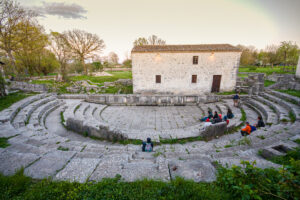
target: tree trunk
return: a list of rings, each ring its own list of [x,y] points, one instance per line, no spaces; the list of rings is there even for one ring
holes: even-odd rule
[[[88,75],[88,71],[84,61],[84,59],[82,56],[81,59],[80,59],[83,67],[84,69],[85,75]]]
[[[14,58],[12,54],[12,51],[10,50],[8,51],[7,51],[11,66],[12,66],[13,73],[16,73],[16,64]]]
[[[0,71],[0,97],[2,97],[7,95],[5,89],[5,78],[3,72],[3,67],[0,67],[1,68]]]

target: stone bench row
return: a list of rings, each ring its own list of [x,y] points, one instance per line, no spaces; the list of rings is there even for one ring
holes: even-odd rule
[[[51,101],[54,101],[55,99],[55,97],[54,96],[50,96],[48,97],[39,99],[24,107],[19,111],[14,119],[13,118],[12,124],[17,128],[24,126],[28,123],[32,113],[37,109],[43,105]]]
[[[7,109],[4,110],[0,112],[0,122],[3,123],[10,121],[12,121],[21,109],[22,109],[28,105],[40,99],[44,98],[50,94],[38,94],[40,95],[36,95],[28,97],[22,100],[17,102],[11,106]]]
[[[285,100],[269,94],[265,93],[263,93],[262,96],[267,99],[277,104],[278,104],[294,114],[296,119],[296,120],[300,120],[300,107]]]
[[[282,99],[284,99],[288,101],[292,102],[299,106],[300,106],[300,98],[284,93],[279,92],[274,90],[266,90],[266,92],[273,95],[278,97]]]
[[[267,105],[268,106],[272,109],[274,109],[278,117],[279,121],[289,121],[289,111],[283,107],[275,103],[260,96],[254,96],[256,97],[252,97],[256,100],[262,103]]]
[[[266,124],[272,125],[273,124],[277,124],[278,122],[277,114],[268,106],[262,103],[261,102],[254,99],[249,99],[244,102],[253,109],[255,109],[258,113],[262,114],[261,115],[265,120]]]

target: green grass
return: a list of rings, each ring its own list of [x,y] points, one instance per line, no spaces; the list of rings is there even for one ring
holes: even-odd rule
[[[218,95],[232,95],[236,94],[236,91],[227,91],[229,92],[225,92],[215,93]],[[240,92],[240,95],[245,95],[248,93],[244,92]]]
[[[87,199],[85,200],[100,199],[125,200],[146,199],[161,200],[182,199],[203,200],[260,199],[266,199],[270,200],[281,199],[299,199],[300,194],[299,187],[299,180],[300,176],[299,169],[299,156],[291,155],[297,161],[287,161],[288,166],[280,169],[271,168],[261,169],[254,166],[255,162],[251,163],[244,161],[241,162],[243,166],[233,166],[230,168],[220,166],[217,162],[212,163],[217,168],[216,180],[209,183],[202,182],[198,183],[191,180],[187,180],[177,177],[168,182],[159,180],[150,180],[146,179],[129,182],[125,182],[120,175],[116,174],[115,178],[107,179],[103,179],[99,182],[90,182],[82,183],[62,181],[54,181],[50,179],[36,180],[25,176],[22,169],[12,176],[4,176],[0,173],[0,199],[45,200],[62,200],[66,199],[75,200]],[[176,170],[179,168],[175,166],[169,170]]]
[[[244,122],[248,119],[247,118],[246,114],[243,108],[240,108],[241,113],[242,115],[240,119],[240,120]]]
[[[0,97],[0,111],[1,111],[9,107],[13,104],[25,98],[33,95],[33,93],[26,93],[19,92],[11,94],[10,94],[4,97]]]
[[[277,82],[274,81],[266,80],[264,80],[264,81],[264,86],[267,87],[272,85]]]
[[[180,144],[184,144],[188,142],[201,141],[205,140],[204,139],[203,137],[199,136],[197,137],[184,138],[180,139],[176,138],[166,139],[160,139],[160,144],[175,144],[179,143]]]
[[[293,96],[298,97],[300,98],[300,91],[298,90],[277,90],[277,91],[288,94]]]
[[[269,75],[275,72],[275,73],[284,74],[295,74],[295,71],[291,71],[295,67],[285,67],[285,68],[290,70],[289,72],[283,70],[284,68],[283,66],[278,66],[271,68],[273,67],[261,67],[249,66],[245,67],[241,66],[239,68],[239,72],[261,73],[265,73],[265,74]]]
[[[119,79],[132,79],[132,72],[130,71],[120,71],[118,72],[107,72],[109,73],[113,75],[114,76],[98,76],[100,77],[92,76],[88,76],[84,75],[78,76],[69,77],[70,80],[73,81],[89,80],[95,83],[101,84],[105,82],[113,82]]]
[[[69,148],[60,146],[56,149],[58,150],[65,151],[69,151]]]
[[[296,121],[296,117],[292,111],[289,111],[289,117],[291,122],[294,123]]]
[[[5,148],[9,146],[11,145],[8,143],[8,139],[10,138],[0,137],[0,148]]]
[[[266,139],[265,138],[265,136],[261,135],[260,136],[256,136],[256,137],[261,139],[262,140]]]
[[[80,108],[81,104],[80,104],[76,106],[73,112],[75,114],[78,109]]]

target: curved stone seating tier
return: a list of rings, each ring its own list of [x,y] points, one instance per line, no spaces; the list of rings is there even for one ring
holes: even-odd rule
[[[246,142],[239,132],[221,136],[217,140],[188,142],[184,144],[167,144],[154,147],[155,152],[149,153],[141,152],[141,146],[131,144],[123,145],[106,141],[95,140],[67,130],[61,125],[60,112],[63,113],[68,125],[68,119],[74,120],[74,124],[81,123],[87,125],[82,127],[91,128],[99,126],[113,132],[132,130],[126,128],[126,124],[122,123],[122,119],[129,121],[130,116],[122,113],[126,113],[126,109],[115,112],[116,116],[109,117],[108,113],[112,106],[84,102],[82,98],[76,99],[53,100],[41,105],[33,110],[29,109],[52,96],[37,95],[25,99],[13,105],[8,109],[1,112],[0,137],[12,137],[7,140],[12,145],[6,148],[0,148],[0,172],[6,175],[10,175],[23,166],[25,175],[38,179],[50,177],[56,180],[63,180],[83,182],[88,181],[99,181],[103,178],[113,178],[119,173],[126,182],[144,178],[157,178],[166,181],[179,176],[196,181],[214,181],[216,171],[212,162],[217,161],[224,165],[241,165],[240,160],[256,161],[258,167],[280,167],[265,159],[276,155],[284,155],[286,151],[297,146],[294,140],[300,138],[300,123],[298,119],[295,123],[281,123],[259,129],[248,136]],[[184,112],[181,128],[177,129],[164,128],[159,130],[167,138],[175,135],[198,134],[202,123],[192,120],[194,116],[202,116],[202,110],[207,114],[208,107],[213,106],[224,115],[228,107],[232,108],[235,118],[229,122],[236,126],[240,124],[241,113],[239,108],[234,108],[232,100],[226,100],[213,104],[199,104],[186,112],[170,109],[170,114],[164,114],[168,117],[175,115],[181,116]],[[26,127],[13,127],[14,119],[20,118],[17,114],[29,116],[29,122]],[[290,110],[273,101],[260,97],[267,101],[261,104],[267,107],[264,103],[268,102],[281,112],[287,114]],[[151,119],[148,125],[147,118],[140,117],[140,123],[149,129],[143,129],[145,136],[152,133]],[[254,120],[257,114],[247,106],[243,106],[247,116],[247,120]],[[52,129],[52,126],[61,126],[62,129]],[[146,116],[152,117],[148,113],[144,112]],[[143,127],[136,125],[127,127]],[[262,152],[262,156],[258,156],[258,152]],[[171,128],[176,125],[170,123]],[[57,131],[64,131],[67,133],[61,133]],[[136,136],[142,132],[137,131]],[[134,133],[130,131],[126,135]],[[258,101],[252,99],[254,103]],[[253,107],[257,107],[249,102]],[[52,123],[54,118],[56,123]],[[118,129],[119,124],[122,129]]]
[[[266,92],[274,96],[276,96],[280,98],[294,103],[299,106],[300,106],[300,98],[284,93],[282,93],[277,91],[271,90],[266,90]]]
[[[3,123],[8,121],[12,121],[19,111],[25,107],[33,102],[45,97],[48,94],[41,94],[39,95],[31,96],[20,101],[19,101],[11,106],[7,109],[4,110],[0,112],[0,122]]]
[[[16,127],[21,127],[26,125],[29,121],[32,113],[37,109],[43,105],[51,101],[55,100],[55,97],[51,96],[50,97],[44,98],[39,99],[24,107],[20,111],[13,120],[13,125]]]
[[[264,93],[265,94],[262,94],[263,97],[273,102],[282,106],[286,109],[293,113],[295,116],[296,120],[300,120],[300,108],[291,103],[272,95]]]
[[[245,102],[253,108],[255,109],[263,115],[260,116],[264,116],[264,117],[266,124],[277,124],[278,122],[278,118],[277,113],[274,113],[274,112],[269,106],[264,104],[259,101],[257,101],[253,99],[249,99],[245,101]]]
[[[275,110],[280,121],[289,121],[289,111],[283,107],[275,103],[260,96],[254,96],[256,97],[252,97],[256,100],[267,105],[272,109],[273,108]]]
[[[226,129],[223,124],[217,126],[213,124],[211,128],[204,127],[204,123],[200,123],[199,119],[202,115],[202,111],[198,108],[205,107],[203,110],[208,110],[209,106],[213,109],[219,109],[211,104],[200,104],[197,106],[180,106],[176,107],[172,106],[165,107],[133,106],[109,106],[98,104],[93,104],[85,102],[78,102],[67,106],[69,107],[64,111],[64,117],[66,121],[65,125],[70,129],[80,133],[105,139],[114,140],[133,139],[144,140],[148,137],[151,137],[154,141],[158,141],[161,139],[181,139],[202,136],[208,137],[210,131],[214,132],[219,131],[223,128],[223,134]],[[233,119],[229,127],[233,127],[240,123],[240,111],[238,108],[236,111],[237,118]]]

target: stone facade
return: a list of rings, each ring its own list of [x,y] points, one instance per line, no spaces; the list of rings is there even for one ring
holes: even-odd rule
[[[231,91],[235,89],[238,70],[241,52],[216,52],[210,51],[212,52],[132,52],[132,65],[133,87],[133,92],[135,93],[148,94],[146,93],[185,95],[201,95],[210,93],[212,88],[213,78],[214,75],[221,75],[220,92]],[[193,56],[198,56],[198,64],[193,64]],[[156,83],[156,75],[161,75],[161,83]],[[197,79],[196,83],[192,83],[192,75],[197,75]]]

